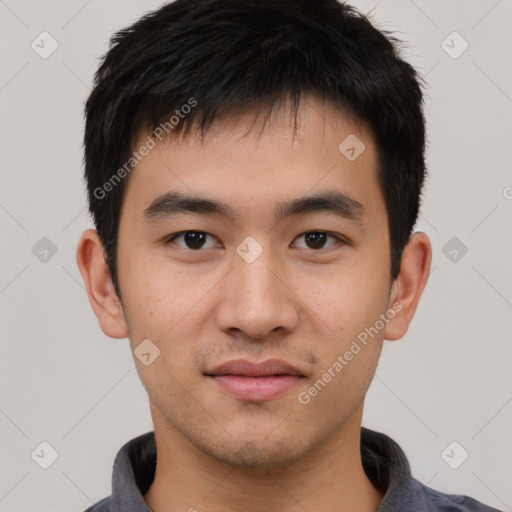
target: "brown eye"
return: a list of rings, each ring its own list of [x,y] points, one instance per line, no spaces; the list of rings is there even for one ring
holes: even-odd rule
[[[329,233],[319,231],[317,232],[312,231],[299,235],[296,240],[304,239],[305,243],[305,246],[299,246],[294,240],[294,247],[310,249],[316,250],[326,248],[328,248],[336,244],[332,244],[326,247],[325,244],[329,238],[342,242],[339,238],[333,235],[327,234]]]
[[[172,236],[172,237],[167,240],[166,244],[173,242],[177,245],[185,249],[198,250],[208,248],[204,246],[205,243],[209,236],[211,238],[215,241],[215,237],[207,233],[200,231],[185,231]],[[184,245],[177,243],[176,244],[176,240],[183,240]],[[215,243],[209,247],[214,247],[218,244]]]

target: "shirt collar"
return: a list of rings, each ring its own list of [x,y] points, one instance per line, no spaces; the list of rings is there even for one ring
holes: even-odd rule
[[[409,463],[403,451],[397,443],[384,434],[361,427],[361,455],[364,471],[374,486],[385,495],[377,512],[390,512],[397,509],[397,505],[404,505],[411,500],[415,487],[415,481],[412,477]],[[116,512],[152,512],[144,501],[143,496],[149,488],[154,478],[156,467],[156,446],[154,432],[152,431],[135,438],[124,445],[117,454],[114,464],[112,478],[112,493],[111,500],[112,510]]]

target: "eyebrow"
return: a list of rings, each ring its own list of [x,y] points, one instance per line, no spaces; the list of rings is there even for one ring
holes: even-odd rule
[[[332,214],[345,219],[361,222],[365,216],[365,210],[362,204],[356,200],[340,192],[328,191],[314,195],[306,196],[277,204],[274,210],[275,221],[280,221],[288,217],[320,213]],[[144,220],[149,223],[163,221],[179,214],[193,213],[208,216],[216,216],[234,220],[237,216],[234,210],[226,203],[209,199],[185,195],[175,192],[168,192],[156,198],[144,211]]]

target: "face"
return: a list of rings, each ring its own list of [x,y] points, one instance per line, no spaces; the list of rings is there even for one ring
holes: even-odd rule
[[[377,152],[369,134],[343,115],[312,99],[303,107],[295,140],[288,115],[282,110],[263,134],[252,124],[254,116],[251,111],[217,123],[201,143],[199,137],[162,142],[148,153],[129,177],[120,220],[118,247],[118,272],[124,315],[133,351],[145,340],[151,340],[149,362],[159,350],[159,355],[148,366],[135,359],[140,377],[148,393],[155,427],[181,435],[203,453],[228,463],[265,466],[291,463],[327,441],[335,439],[345,426],[361,416],[364,397],[377,364],[385,329],[390,287],[389,237],[385,204],[377,180]],[[216,370],[221,364],[239,359],[254,364],[277,359],[295,368],[282,370],[277,363],[268,364],[287,376],[246,376],[247,364],[234,364],[230,375]],[[350,147],[343,153],[338,148],[341,142],[354,135],[364,143],[365,149],[354,161]],[[178,195],[211,202],[193,207],[192,201],[175,207]]]

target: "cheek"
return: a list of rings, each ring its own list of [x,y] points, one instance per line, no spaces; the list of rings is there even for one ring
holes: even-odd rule
[[[133,325],[138,328],[153,331],[155,336],[171,328],[193,305],[199,295],[201,286],[200,277],[183,274],[161,256],[160,251],[147,251],[134,249],[129,251],[120,247],[120,255],[118,264],[120,285],[127,311]]]
[[[387,288],[377,275],[374,279],[365,275],[354,272],[351,276],[332,280],[329,285],[318,286],[315,292],[317,298],[312,309],[329,328],[329,334],[315,338],[314,351],[318,358],[318,365],[301,397],[300,403],[308,403],[309,412],[314,415],[325,415],[325,411],[332,408],[334,403],[341,411],[355,410],[363,400],[377,365],[381,349],[384,331],[379,324],[375,327],[385,309],[387,294]]]
[[[205,322],[209,319],[208,313],[212,306],[216,284],[222,276],[212,275],[212,273],[198,273],[194,275],[181,271],[169,263],[141,257],[134,252],[130,256],[130,261],[126,261],[124,269],[124,281],[121,285],[125,307],[126,320],[130,328],[130,341],[134,350],[143,339],[150,339],[160,350],[160,361],[171,373],[182,372],[192,364],[191,357],[199,349],[198,345],[204,337],[203,331]]]
[[[313,298],[310,305],[312,309],[336,335],[340,334],[343,339],[356,334],[362,329],[374,324],[385,307],[389,287],[389,283],[381,268],[374,268],[372,272],[368,267],[356,268],[352,266],[344,269],[339,272],[333,272],[329,278],[320,281],[311,279],[304,283],[304,288],[309,290],[307,295]]]

